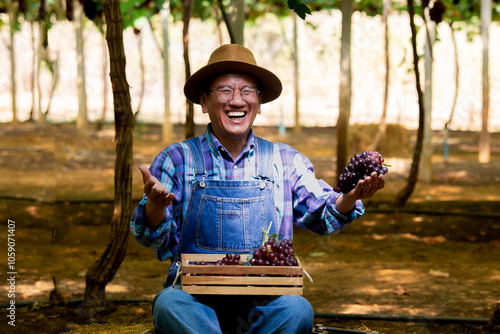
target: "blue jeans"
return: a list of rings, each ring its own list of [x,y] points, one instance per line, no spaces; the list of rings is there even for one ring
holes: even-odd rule
[[[261,333],[265,334],[278,333],[290,334],[295,333],[312,333],[314,312],[310,304],[305,298],[295,295],[286,295],[278,297],[262,296],[205,296],[199,295],[193,296],[180,289],[168,287],[157,294],[153,302],[153,316],[155,328],[166,334],[176,334],[187,333],[196,334],[227,333],[234,334],[247,333],[251,334]]]

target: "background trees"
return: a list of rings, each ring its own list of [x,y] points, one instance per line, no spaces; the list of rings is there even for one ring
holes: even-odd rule
[[[301,16],[307,18],[308,10],[338,12],[339,7],[344,5],[342,29],[342,46],[337,50],[325,49],[332,53],[340,51],[340,61],[326,65],[343,68],[338,87],[326,87],[326,91],[338,88],[338,104],[339,116],[337,122],[338,142],[342,144],[337,147],[337,170],[344,167],[349,153],[349,129],[351,113],[351,85],[352,25],[350,21],[352,12],[361,12],[375,16],[381,13],[381,3],[323,1],[299,3],[279,1],[252,2],[242,9],[242,1],[225,2],[215,1],[129,1],[120,1],[119,12],[123,19],[119,19],[115,1],[108,8],[110,16],[123,23],[123,27],[116,28],[109,36],[114,36],[108,45],[118,56],[110,54],[110,58],[117,63],[111,64],[112,76],[119,76],[123,81],[113,84],[115,101],[114,107],[117,154],[115,177],[115,187],[124,187],[115,189],[116,215],[112,222],[112,239],[116,241],[103,255],[103,259],[109,259],[110,253],[116,254],[116,262],[103,260],[88,272],[88,298],[103,296],[104,287],[124,254],[126,244],[123,237],[126,233],[128,224],[126,207],[131,203],[128,187],[130,180],[131,129],[133,120],[129,114],[130,95],[123,67],[124,56],[119,49],[124,47],[116,44],[121,37],[118,31],[129,27],[135,29],[140,42],[149,26],[154,34],[159,32],[154,26],[159,18],[158,14],[168,3],[170,11],[170,22],[183,22],[182,39],[183,43],[184,77],[189,76],[191,65],[190,45],[203,43],[205,37],[189,36],[189,27],[193,20],[211,20],[216,22],[219,42],[231,40],[235,42],[245,43],[244,27],[253,24],[267,13],[284,18],[290,15],[288,4]],[[85,57],[85,25],[92,19],[101,31],[109,30],[109,24],[104,25],[102,20],[103,4],[98,1],[83,1],[83,10],[86,16],[74,15],[74,9],[79,8],[79,3],[44,1],[18,1],[14,2],[2,2],[0,7],[9,12],[9,44],[11,51],[12,120],[17,120],[15,69],[15,36],[19,22],[32,20],[37,22],[38,40],[34,46],[37,50],[33,68],[37,84],[33,84],[33,97],[38,96],[37,116],[33,118],[42,124],[51,106],[50,99],[58,83],[57,58],[49,52],[50,41],[48,37],[52,25],[58,20],[62,20],[61,9],[64,5],[70,19],[81,23],[82,31],[75,35],[77,52],[80,56],[78,63]],[[412,19],[412,47],[413,71],[416,77],[416,89],[419,102],[419,124],[412,165],[408,180],[408,185],[397,199],[396,205],[404,205],[417,181],[420,159],[422,153],[423,121],[427,111],[423,104],[422,90],[420,86],[421,46],[417,37],[418,30],[424,31],[429,23],[422,20],[423,7],[428,9],[430,18],[438,24],[443,21],[452,24],[458,21],[466,21],[469,29],[477,28],[479,4],[473,1],[448,2],[437,1],[418,6],[409,14]],[[488,134],[489,85],[488,76],[488,37],[483,39],[484,57],[482,72],[482,127],[480,160],[487,161],[489,151]],[[288,48],[284,48],[287,29],[275,32],[273,42],[263,41],[272,48],[266,51],[273,63],[278,63],[274,57],[280,53],[288,53],[289,58],[308,60],[298,57],[300,47],[306,42],[299,40]],[[165,100],[168,101],[168,35],[164,29],[162,34],[163,42]],[[186,126],[185,137],[195,135],[193,105],[187,102],[184,122]],[[88,116],[84,104],[87,98],[85,91],[86,84],[82,83],[78,123],[85,129]],[[300,113],[298,95],[301,89],[294,89],[296,110],[293,125],[300,125]],[[384,77],[386,85],[383,102],[385,110],[390,89],[388,85],[389,66],[385,65]],[[486,34],[490,23],[487,18],[491,4],[484,4],[484,20],[482,32]],[[142,71],[141,87],[136,112],[140,109],[146,78]],[[40,83],[41,72],[53,77],[49,88]],[[413,7],[413,2],[406,5],[394,4],[394,9],[405,12]],[[85,66],[79,66],[80,70],[77,78],[83,81],[86,77]],[[297,84],[302,80],[298,71],[293,70],[293,82]],[[231,21],[229,12],[237,12],[240,19]],[[306,20],[305,25],[308,29],[318,28]],[[140,64],[148,64],[147,54],[142,60]],[[166,110],[164,119],[169,121],[171,116]],[[309,106],[305,113],[311,113],[315,106]],[[171,130],[167,124],[164,139]],[[136,51],[141,51],[141,44],[137,44]],[[164,17],[162,23],[169,23],[168,18]],[[330,32],[334,41],[339,37]],[[305,66],[302,74],[311,70]],[[450,111],[449,126],[454,107]],[[183,82],[175,82],[181,87]],[[255,43],[251,40],[246,43]],[[319,56],[317,62],[322,60]]]

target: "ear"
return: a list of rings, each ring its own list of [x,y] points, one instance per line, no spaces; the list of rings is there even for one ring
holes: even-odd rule
[[[262,94],[264,93],[259,94],[258,103],[259,101],[259,103],[257,111],[258,114],[261,114],[261,110],[262,98]]]
[[[200,92],[200,103],[202,111],[202,113],[207,114],[208,112],[207,99],[208,101],[208,94],[205,92]]]

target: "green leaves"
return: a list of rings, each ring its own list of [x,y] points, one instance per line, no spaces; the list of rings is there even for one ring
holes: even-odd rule
[[[311,14],[309,7],[305,4],[310,3],[315,1],[313,0],[288,0],[287,3],[289,8],[295,11],[295,12],[301,19],[305,20],[305,18],[307,14]]]

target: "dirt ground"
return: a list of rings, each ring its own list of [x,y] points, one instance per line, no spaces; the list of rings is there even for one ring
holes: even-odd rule
[[[484,333],[480,326],[491,316],[496,303],[500,303],[500,134],[491,135],[491,163],[477,163],[477,133],[450,132],[448,140],[450,156],[446,163],[443,159],[443,134],[435,132],[433,142],[434,149],[432,182],[418,184],[405,208],[397,209],[392,206],[395,195],[404,186],[412,155],[407,149],[394,147],[396,142],[408,148],[415,135],[387,140],[387,151],[380,150],[390,168],[385,189],[366,203],[366,214],[338,235],[323,237],[301,230],[295,230],[294,244],[314,282],[305,282],[304,294],[317,313],[316,323],[331,326],[371,329],[380,333]],[[4,277],[8,276],[7,255],[0,257],[2,283],[0,287],[1,318],[0,333],[148,333],[152,330],[151,300],[161,288],[169,263],[157,262],[153,251],[138,244],[131,235],[126,257],[114,279],[107,287],[106,298],[111,301],[110,308],[91,321],[80,314],[79,309],[85,286],[85,271],[99,256],[107,243],[113,209],[114,155],[113,126],[80,137],[71,123],[41,129],[32,124],[8,125],[3,123],[0,127],[0,213],[3,228],[0,232],[2,252],[6,254],[8,220],[15,222],[15,276],[16,327],[8,325],[9,287]],[[305,129],[298,135],[289,130],[283,137],[276,128],[256,128],[255,133],[271,140],[289,143],[311,158],[318,176],[331,184],[335,183],[335,128]],[[153,126],[138,125],[135,131],[134,156],[134,206],[142,195],[140,174],[135,166],[150,163],[164,145],[159,140],[160,128]],[[53,276],[66,306],[49,306],[47,302],[54,287]],[[178,126],[174,140],[181,139],[183,130]],[[390,315],[396,318],[380,320],[380,315]]]

